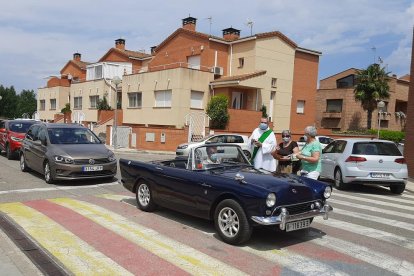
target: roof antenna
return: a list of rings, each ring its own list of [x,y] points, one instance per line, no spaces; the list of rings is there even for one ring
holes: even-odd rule
[[[252,31],[254,23],[251,19],[247,18],[246,26],[250,27],[250,32],[252,37]]]
[[[208,20],[209,20],[209,34],[211,37],[211,33],[212,21],[212,16],[207,17],[209,18],[204,18]]]

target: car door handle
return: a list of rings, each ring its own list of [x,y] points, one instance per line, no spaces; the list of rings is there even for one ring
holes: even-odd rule
[[[208,188],[209,188],[213,187],[209,184],[205,183],[201,183],[201,186]]]
[[[160,167],[155,167],[156,169],[162,171],[164,169]]]

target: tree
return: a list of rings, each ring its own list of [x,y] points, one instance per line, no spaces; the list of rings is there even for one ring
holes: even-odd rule
[[[26,113],[30,115],[32,115],[37,109],[37,102],[35,92],[32,90],[22,90],[22,92],[17,96],[18,100],[17,107],[18,116],[22,116],[22,114]]]
[[[264,118],[268,118],[267,109],[265,105],[263,104],[260,110],[262,113],[262,117]]]
[[[0,95],[2,98],[0,101],[0,117],[11,118],[19,117],[22,114],[18,114],[17,106],[18,102],[18,99],[14,88],[12,85],[10,88],[4,87],[0,84]]]
[[[66,103],[64,108],[61,109],[61,113],[67,113],[71,112],[70,105],[70,103]]]
[[[112,110],[112,109],[109,105],[105,96],[104,95],[103,99],[99,99],[97,105],[97,109],[100,110]]]
[[[210,118],[211,120],[209,125],[213,128],[220,129],[224,129],[226,126],[229,120],[229,116],[227,108],[228,106],[228,100],[226,96],[224,95],[218,95],[212,97],[207,106],[207,108],[206,112]]]
[[[356,77],[356,85],[354,91],[354,97],[356,101],[361,103],[362,108],[367,111],[367,128],[371,130],[372,122],[372,112],[376,109],[378,101],[382,99],[389,99],[389,88],[388,81],[389,77],[388,74],[383,67],[382,69],[379,64],[372,64],[366,69],[357,72]]]

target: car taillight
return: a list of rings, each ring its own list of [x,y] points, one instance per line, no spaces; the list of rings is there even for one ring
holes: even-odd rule
[[[344,161],[347,162],[363,162],[367,161],[367,159],[363,157],[351,156],[350,156]]]
[[[393,161],[400,164],[406,164],[406,162],[405,158],[398,158]]]

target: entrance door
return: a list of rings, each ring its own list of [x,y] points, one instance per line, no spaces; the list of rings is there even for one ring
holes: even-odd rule
[[[243,93],[241,92],[232,92],[232,108],[235,109],[241,109],[243,104]]]

